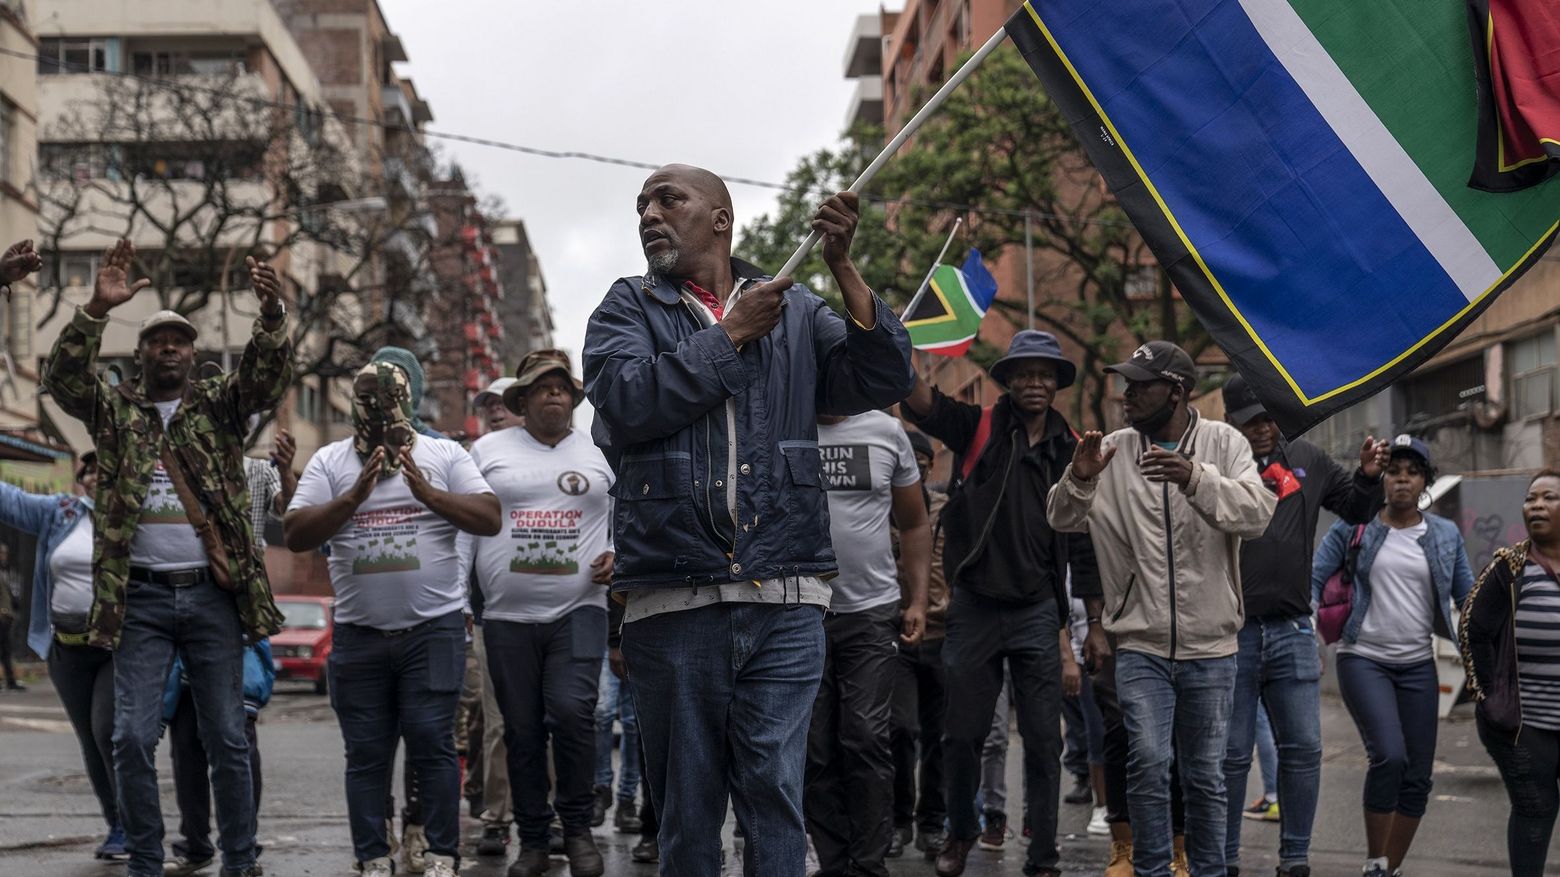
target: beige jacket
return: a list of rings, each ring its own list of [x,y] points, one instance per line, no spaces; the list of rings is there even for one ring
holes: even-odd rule
[[[1104,625],[1123,649],[1178,660],[1204,659],[1234,655],[1243,618],[1239,557],[1241,541],[1262,536],[1277,504],[1274,494],[1262,484],[1247,439],[1230,424],[1202,419],[1193,409],[1192,420],[1177,449],[1196,463],[1187,488],[1149,482],[1140,472],[1139,461],[1150,445],[1145,436],[1128,427],[1104,437],[1103,448],[1118,448],[1114,459],[1097,478],[1087,483],[1075,477],[1070,466],[1048,495],[1047,511],[1051,526],[1058,531],[1090,533],[1104,590]]]

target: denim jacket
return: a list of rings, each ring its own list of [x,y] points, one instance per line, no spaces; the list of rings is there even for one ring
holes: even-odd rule
[[[1426,533],[1418,540],[1428,561],[1436,597],[1435,633],[1450,640],[1455,638],[1451,601],[1461,605],[1472,588],[1473,576],[1461,534],[1450,520],[1425,512]],[[1342,634],[1342,642],[1355,643],[1371,601],[1370,569],[1390,529],[1377,516],[1368,523],[1362,537],[1353,582],[1353,604]],[[1343,563],[1355,526],[1338,521],[1330,528],[1314,555],[1311,578],[1313,607],[1319,604],[1325,582]]]
[[[721,327],[708,324],[692,296],[664,277],[651,276],[618,279],[589,320],[583,354],[585,392],[596,409],[592,435],[615,472],[613,534],[616,553],[612,590],[710,585],[738,581],[833,575],[836,571],[815,423],[818,413],[848,415],[890,406],[908,395],[915,380],[908,334],[894,314],[879,300],[873,328],[867,329],[840,316],[800,284],[787,291],[779,324],[765,336],[737,350]],[[745,288],[767,278],[755,267],[733,259],[733,271]]]
[[[246,642],[244,649],[242,697],[246,713],[252,717],[269,703],[273,692],[275,676],[274,658],[268,639],[262,639],[253,643]],[[176,650],[164,691],[162,720],[164,724],[170,722],[176,713],[187,675],[181,654]]]
[[[91,504],[89,499],[67,494],[31,494],[11,484],[0,483],[0,523],[35,536],[37,540],[27,644],[40,658],[47,658],[55,634],[50,611],[53,583],[49,574],[49,562],[54,552],[78,522],[90,515]]]

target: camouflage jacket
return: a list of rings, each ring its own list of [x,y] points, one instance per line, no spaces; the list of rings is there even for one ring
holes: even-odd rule
[[[107,320],[96,320],[79,310],[62,332],[45,367],[42,384],[64,411],[86,423],[97,449],[99,478],[95,495],[94,602],[88,622],[88,643],[105,648],[116,648],[122,627],[132,541],[159,456],[160,415],[138,380],[112,386],[97,376],[96,359]],[[269,331],[257,319],[253,336],[233,373],[190,381],[179,409],[166,427],[169,441],[195,493],[208,502],[206,511],[225,540],[242,623],[252,638],[278,633],[281,615],[272,598],[261,551],[252,527],[243,449],[249,416],[274,408],[288,388],[292,373],[291,348],[284,325]]]

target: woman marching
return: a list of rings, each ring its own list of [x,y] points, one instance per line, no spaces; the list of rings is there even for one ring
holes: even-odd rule
[[[1461,535],[1452,521],[1420,510],[1420,502],[1436,475],[1426,444],[1404,434],[1394,439],[1384,479],[1387,506],[1366,526],[1353,552],[1354,527],[1338,523],[1329,530],[1315,556],[1312,581],[1313,604],[1319,603],[1326,580],[1356,551],[1351,608],[1344,624],[1336,668],[1341,696],[1359,731],[1369,759],[1363,797],[1367,848],[1364,877],[1396,877],[1410,848],[1429,797],[1438,721],[1439,682],[1434,657],[1433,636],[1453,637],[1453,599],[1461,603],[1471,589],[1473,578]]]
[[[1522,509],[1528,539],[1514,546],[1498,550],[1468,597],[1459,634],[1469,685],[1477,700],[1476,719],[1480,738],[1498,768],[1512,805],[1506,835],[1511,872],[1516,877],[1543,875],[1550,839],[1560,804],[1560,584],[1555,577],[1560,565],[1560,471],[1546,469],[1531,480]]]

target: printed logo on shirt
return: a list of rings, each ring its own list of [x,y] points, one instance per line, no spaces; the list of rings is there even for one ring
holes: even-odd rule
[[[873,488],[869,445],[820,445],[824,486],[828,490],[856,490],[869,491]]]
[[[353,536],[358,553],[353,562],[353,575],[361,575],[412,571],[422,568],[417,551],[417,517],[424,510],[418,506],[404,506],[374,511],[356,513],[352,516]]]
[[[162,463],[160,461],[156,466],[143,508],[140,523],[145,524],[189,524],[187,513]]]
[[[515,509],[510,512],[511,527],[510,536],[514,544],[515,556],[511,558],[509,568],[511,572],[538,575],[572,576],[579,573],[580,567],[577,556],[583,512],[577,509],[559,510],[525,510]],[[580,476],[585,486],[581,493],[588,489],[588,481]],[[560,476],[560,489],[565,480]]]
[[[563,493],[570,496],[582,496],[589,492],[591,485],[588,477],[579,472],[570,470],[560,474],[556,482],[559,490]]]

